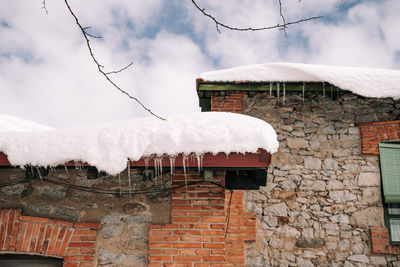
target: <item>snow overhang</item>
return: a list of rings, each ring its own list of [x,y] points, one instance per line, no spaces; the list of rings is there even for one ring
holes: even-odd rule
[[[200,74],[197,80],[197,91],[200,90],[199,85],[203,84],[226,83],[231,84],[256,83],[328,83],[343,90],[347,90],[359,95],[366,97],[373,97],[377,98],[390,97],[396,99],[400,99],[400,71],[396,70],[369,68],[363,68],[307,64],[289,63],[269,63],[265,64],[260,64],[207,72]]]
[[[79,128],[24,132],[0,132],[0,161],[0,165],[7,166],[53,167],[67,165],[74,166],[76,162],[83,162],[88,166],[92,166],[111,175],[115,175],[123,171],[130,162],[131,166],[145,166],[148,158],[149,164],[169,166],[173,161],[175,167],[196,167],[200,165],[210,167],[267,167],[269,163],[269,155],[277,151],[279,145],[276,133],[272,127],[264,121],[256,118],[239,114],[218,112],[205,112],[169,117],[165,120],[152,117],[136,119],[115,123]]]

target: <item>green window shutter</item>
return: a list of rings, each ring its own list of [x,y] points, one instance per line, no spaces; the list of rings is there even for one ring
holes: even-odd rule
[[[384,202],[389,203],[400,203],[400,140],[392,141],[383,142],[379,143],[379,150],[381,169]]]
[[[389,234],[389,238],[390,244],[395,245],[400,245],[400,204],[384,204],[384,210],[385,222],[387,229],[388,227]]]

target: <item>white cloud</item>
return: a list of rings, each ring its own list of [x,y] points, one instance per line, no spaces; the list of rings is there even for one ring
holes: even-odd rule
[[[257,63],[282,61],[394,68],[400,66],[399,58],[395,55],[400,53],[400,24],[398,17],[400,10],[400,2],[396,0],[376,1],[352,1],[351,9],[343,11],[344,3],[339,0],[287,0],[283,1],[285,17],[289,20],[316,15],[325,15],[326,19],[299,24],[288,29],[288,38],[279,30],[256,32],[233,32],[221,29],[221,35],[216,31],[214,22],[201,14],[189,1],[135,0],[98,0],[86,1],[70,0],[71,6],[79,17],[83,26],[92,26],[93,33],[103,35],[103,40],[91,40],[94,53],[108,70],[116,70],[133,61],[134,65],[129,69],[113,77],[125,89],[139,98],[154,111],[162,115],[198,110],[198,102],[195,90],[195,78],[200,73],[211,69]],[[125,96],[114,90],[97,71],[89,55],[82,36],[62,1],[47,0],[48,16],[41,8],[41,1],[9,1],[0,10],[0,112],[19,116],[45,124],[58,127],[101,122],[148,115],[143,109]],[[251,1],[240,0],[222,1],[198,0],[199,4],[221,21],[232,26],[255,27],[281,23],[276,1],[255,0]],[[192,32],[174,31],[169,24],[159,25],[163,12],[175,12],[164,7],[170,3],[183,8],[178,11],[186,12],[183,20],[174,21],[174,25],[180,25]],[[170,19],[183,19],[177,14],[170,14]]]

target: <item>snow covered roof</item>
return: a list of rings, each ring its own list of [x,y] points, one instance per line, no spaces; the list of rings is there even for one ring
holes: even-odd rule
[[[279,145],[275,131],[269,124],[262,120],[252,117],[233,113],[205,112],[169,117],[165,121],[152,117],[129,120],[120,122],[87,127],[42,131],[20,132],[0,131],[0,151],[6,154],[11,165],[56,166],[72,160],[86,162],[91,165],[110,174],[118,174],[126,168],[128,159],[135,161],[143,157],[168,155],[187,154],[193,153],[200,155],[210,152],[215,154],[221,152],[228,154],[234,152],[243,153],[247,152],[254,153],[259,149],[264,149],[270,153],[276,152]]]
[[[257,82],[327,82],[340,88],[365,97],[391,97],[395,99],[400,98],[400,71],[396,70],[365,68],[319,65],[292,63],[269,63],[265,64],[260,64],[207,72],[201,74],[199,78],[209,82],[236,82],[240,81]]]
[[[54,129],[52,127],[46,126],[27,120],[9,115],[4,114],[0,114],[0,132],[21,131],[41,131]]]

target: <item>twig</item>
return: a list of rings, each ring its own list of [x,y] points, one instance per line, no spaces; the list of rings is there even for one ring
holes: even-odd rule
[[[43,0],[42,3],[42,8],[45,12],[47,16],[48,15],[48,11],[46,3],[46,0]]]
[[[286,29],[288,26],[308,21],[322,18],[322,16],[315,16],[295,21],[288,22],[284,22],[284,24],[278,24],[271,26],[267,26],[258,28],[248,27],[247,28],[233,27],[225,24],[219,21],[213,16],[210,14],[205,12],[205,9],[200,7],[196,2],[195,0],[191,0],[193,4],[204,16],[208,17],[212,20],[213,20],[216,25],[216,28],[219,33],[221,33],[218,27],[222,27],[233,31],[258,31],[274,29]]]
[[[130,63],[126,66],[116,71],[106,72],[107,75],[112,74],[118,73],[123,71],[130,67],[130,66],[134,64],[132,62]]]
[[[287,33],[286,29],[287,27],[286,25],[286,21],[284,16],[282,12],[282,5],[281,0],[278,0],[279,6],[280,15],[282,19],[284,27],[282,28],[285,34],[285,37],[287,37]]]
[[[88,37],[94,37],[87,33],[85,29],[89,29],[87,27],[85,28],[81,25],[77,17],[73,11],[72,10],[67,0],[64,0],[65,3],[70,13],[74,18],[76,23],[80,29],[85,39],[87,47],[89,51],[91,57],[97,66],[98,71],[100,72],[111,85],[119,91],[127,96],[131,99],[135,101],[144,109],[152,115],[162,120],[165,120],[165,118],[159,116],[154,113],[148,108],[137,98],[131,95],[116,84],[108,75],[115,72],[108,73],[103,71],[104,66],[101,65],[94,55],[94,54],[90,45],[90,42]],[[120,71],[130,66],[131,64],[128,65],[128,66],[122,69]]]

